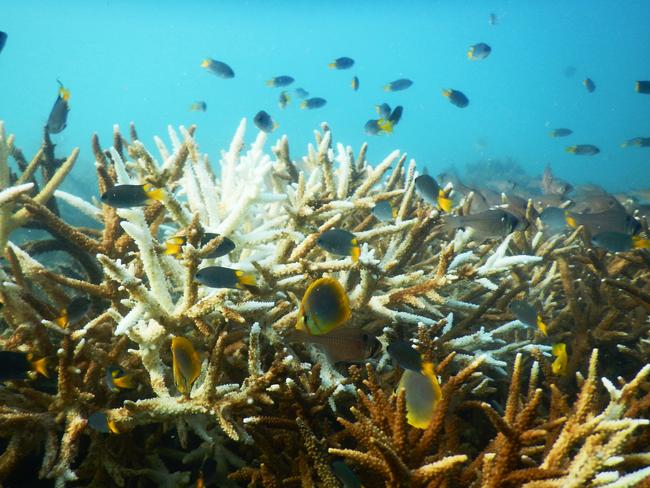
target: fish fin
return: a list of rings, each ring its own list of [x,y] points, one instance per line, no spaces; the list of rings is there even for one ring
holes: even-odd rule
[[[275,81],[272,79],[265,81],[266,85],[266,86],[270,87],[274,87],[275,85]]]
[[[395,207],[391,206],[391,212],[393,219],[397,218],[399,211],[397,207]]]
[[[574,217],[572,217],[568,211],[565,211],[565,218],[567,225],[568,225],[573,228],[575,228],[577,227],[577,223]]]
[[[126,389],[132,389],[136,387],[135,379],[134,375],[130,374],[126,374],[118,378],[113,378],[113,384],[119,388]]]
[[[577,147],[575,146],[569,146],[565,148],[565,151],[569,153],[575,154],[577,151]]]
[[[336,68],[336,63],[334,62],[330,62],[332,63],[328,63],[328,68],[332,69]]]
[[[245,287],[257,287],[255,275],[241,271],[236,271],[237,276],[239,284]]]
[[[160,201],[164,200],[164,192],[162,188],[157,188],[149,184],[145,184],[143,187],[143,190],[149,199]]]
[[[47,357],[46,359],[45,357],[31,362],[33,370],[45,377],[49,379],[49,375],[47,369]]]
[[[443,190],[439,190],[438,201],[438,205],[444,212],[449,213],[451,210],[453,206],[453,201],[449,198],[447,196]]]
[[[387,84],[388,85],[384,85],[384,91],[391,91],[391,86]]]
[[[302,306],[301,306],[299,310],[298,318],[295,327],[296,330],[301,331],[308,333],[308,331],[305,322],[304,312]]]
[[[555,131],[551,131],[550,133],[549,131],[549,136],[553,138],[556,138],[557,137]]]
[[[351,256],[352,260],[354,263],[358,262],[360,255],[360,247],[357,242],[354,238],[353,243],[353,244],[351,248]]]
[[[110,432],[114,434],[119,434],[120,432],[114,420],[107,419],[107,426]]]
[[[210,65],[210,61],[207,59],[206,59],[202,61],[200,65],[202,68],[206,68]]]
[[[65,101],[69,101],[70,97],[70,91],[62,86],[61,86],[59,90],[59,97]]]
[[[542,333],[545,336],[547,336],[547,327],[542,318],[541,314],[537,314],[537,318],[536,323],[538,328]]]
[[[632,238],[633,248],[638,249],[646,249],[650,248],[650,239],[642,237],[643,236],[632,236]]]
[[[473,48],[470,48],[467,52],[467,56],[469,60],[473,59]]]
[[[275,121],[273,121],[273,129],[272,129],[273,131],[277,129],[278,127],[279,129],[279,124]]]
[[[378,127],[383,131],[388,133],[392,133],[393,129],[393,122],[390,121],[382,118],[377,121],[377,123]]]
[[[451,90],[447,89],[443,89],[442,91],[442,95],[446,97],[450,97],[451,93]]]
[[[435,397],[436,401],[442,400],[442,391],[436,374],[435,373],[435,368],[432,362],[427,361],[422,363],[422,368],[421,373],[428,378],[431,382]]]
[[[302,101],[300,104],[300,108],[304,110],[305,109],[307,108],[307,103],[306,101]]]
[[[68,323],[68,316],[66,310],[63,310],[61,315],[54,320],[54,322],[62,328],[66,327]]]
[[[556,358],[552,364],[552,370],[554,374],[564,376],[566,373],[568,358],[566,351],[566,343],[556,343],[552,345],[552,353]]]

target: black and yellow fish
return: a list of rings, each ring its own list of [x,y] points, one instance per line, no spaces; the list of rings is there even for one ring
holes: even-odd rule
[[[200,374],[201,370],[201,360],[192,343],[184,337],[179,336],[175,336],[172,340],[171,348],[172,352],[172,365],[174,381],[177,388],[182,395],[189,396],[193,384]]]
[[[253,290],[257,287],[255,276],[249,273],[239,270],[218,266],[211,266],[199,269],[195,275],[195,279],[200,283],[211,288],[232,288]]]
[[[427,174],[423,174],[415,178],[415,188],[418,194],[423,200],[431,205],[435,206],[446,212],[450,212],[453,205],[453,202],[439,185],[434,178]]]
[[[570,129],[566,128],[560,128],[550,131],[549,135],[554,138],[561,137],[565,137],[570,135],[574,132]]]
[[[491,52],[491,48],[488,44],[484,43],[479,43],[470,47],[468,51],[467,50],[467,55],[468,59],[473,60],[481,60],[485,59],[489,56]]]
[[[88,426],[98,432],[105,433],[120,434],[116,424],[113,420],[109,418],[105,412],[101,411],[97,411],[90,415],[87,420]]]
[[[394,108],[386,119],[382,118],[377,121],[377,124],[382,132],[388,133],[392,133],[394,126],[398,124],[401,119],[403,112],[403,108],[401,105]]]
[[[583,84],[589,93],[591,93],[595,91],[596,87],[595,83],[590,78],[586,78],[583,80]]]
[[[359,87],[359,80],[357,76],[354,76],[351,82],[351,86],[354,91],[358,91]]]
[[[207,109],[207,103],[204,101],[198,101],[193,103],[192,103],[189,108],[190,111],[196,111],[205,112]]]
[[[519,321],[531,327],[536,327],[541,331],[544,336],[547,336],[547,327],[543,320],[542,316],[533,305],[528,302],[521,300],[512,300],[509,306],[511,311]]]
[[[425,430],[433,418],[436,406],[443,396],[433,363],[427,361],[423,361],[421,371],[414,371],[410,369],[405,369],[398,384],[397,391],[405,390],[407,417],[407,422],[414,427]]]
[[[256,127],[260,130],[266,133],[270,133],[274,131],[278,126],[278,125],[265,110],[261,110],[254,116],[253,121]]]
[[[631,139],[630,139],[621,144],[622,149],[623,148],[632,147],[650,147],[650,137],[636,137]]]
[[[300,109],[317,109],[322,107],[327,104],[327,100],[323,98],[319,97],[313,97],[302,101],[300,105]]]
[[[636,81],[635,84],[635,90],[637,93],[646,94],[650,94],[650,81]]]
[[[443,89],[442,93],[452,104],[460,108],[466,108],[469,104],[469,100],[465,94],[460,91],[452,89]]]
[[[180,255],[182,248],[187,242],[187,236],[183,234],[179,234],[171,237],[165,241],[164,250],[164,254],[169,255],[176,256]],[[227,237],[223,236],[221,242],[216,248],[206,255],[201,257],[208,259],[216,258],[227,255],[234,250],[236,246],[232,240]],[[211,241],[219,236],[218,234],[207,232],[203,234],[200,240],[199,246],[203,247]]]
[[[336,59],[332,62],[327,65],[331,69],[348,69],[352,67],[355,63],[353,59],[348,57],[341,57]]]
[[[78,322],[88,311],[92,303],[86,296],[77,296],[71,300],[65,309],[61,310],[61,315],[54,320],[60,327],[65,327],[70,323]]]
[[[387,222],[392,221],[396,218],[398,213],[398,209],[392,206],[390,202],[386,200],[383,200],[376,203],[372,210],[372,214],[381,222]]]
[[[289,95],[287,91],[282,91],[279,96],[278,103],[278,104],[281,109],[285,109],[290,102],[291,101],[291,97]]]
[[[34,378],[37,373],[45,377],[49,377],[47,369],[47,358],[42,358],[38,360],[33,360],[33,354],[16,351],[0,351],[0,381],[15,380],[22,380]]]
[[[566,152],[577,155],[588,155],[590,156],[598,154],[600,151],[598,147],[594,145],[590,144],[580,144],[566,147],[565,150]]]
[[[110,391],[116,393],[123,389],[132,389],[136,387],[135,378],[134,374],[127,374],[123,369],[118,366],[110,366],[106,369],[105,380],[105,384]]]
[[[285,75],[280,75],[282,76],[277,76],[266,81],[266,85],[270,87],[283,87],[287,86],[291,84],[295,81],[293,77]]]
[[[317,238],[317,244],[327,251],[333,254],[351,257],[353,262],[357,262],[360,255],[360,247],[357,238],[349,231],[342,229],[331,229],[324,232]]]
[[[58,79],[59,88],[57,97],[49,115],[46,125],[46,129],[48,133],[53,134],[59,133],[65,129],[67,125],[67,119],[70,108],[69,106],[70,92]]]
[[[398,79],[388,83],[384,87],[384,91],[401,91],[407,89],[413,85],[413,81],[409,79]]]
[[[606,231],[595,235],[591,238],[591,242],[596,246],[605,249],[610,252],[626,252],[635,249],[650,249],[650,239],[637,235],[631,235],[627,233],[619,232]]]
[[[221,78],[227,79],[234,78],[235,74],[231,67],[225,63],[220,61],[215,60],[210,58],[207,58],[202,61],[201,66],[212,73]]]
[[[161,188],[156,188],[150,184],[135,185],[129,184],[117,185],[107,190],[101,197],[101,201],[105,204],[115,208],[129,208],[149,205],[155,201],[160,201],[164,199],[164,192]]]
[[[303,296],[296,325],[296,329],[308,332],[313,335],[323,335],[343,325],[351,317],[351,311],[347,295],[341,284],[334,278],[325,277],[314,281],[307,289]]]

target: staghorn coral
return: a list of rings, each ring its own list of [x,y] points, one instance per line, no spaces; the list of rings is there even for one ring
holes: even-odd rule
[[[100,193],[117,184],[149,183],[164,190],[163,200],[143,208],[117,209],[55,190],[76,157],[76,150],[33,197],[33,169],[25,170],[9,193],[4,220],[11,229],[29,223],[47,231],[53,239],[8,243],[0,290],[4,305],[1,347],[49,358],[53,383],[13,381],[1,391],[0,436],[8,440],[0,461],[0,479],[9,480],[27,456],[43,453],[38,477],[90,486],[184,485],[193,482],[206,458],[217,462],[211,483],[220,486],[336,486],[330,462],[340,456],[349,459],[365,484],[393,486],[486,486],[578,486],[604,484],[631,486],[647,476],[648,402],[648,256],[644,251],[611,256],[588,248],[580,228],[568,236],[547,237],[532,226],[503,240],[477,244],[465,230],[449,235],[438,212],[419,200],[414,190],[416,163],[396,150],[375,166],[366,161],[366,145],[357,153],[335,142],[326,124],[303,159],[292,160],[286,136],[272,148],[274,158],[263,152],[267,135],[261,132],[247,151],[244,143],[245,125],[242,121],[216,172],[194,139],[195,128],[169,131],[170,147],[156,137],[157,159],[140,142],[132,125],[128,142],[116,127],[112,146],[103,151],[97,136],[92,143]],[[383,341],[412,338],[423,355],[437,364],[444,390],[431,425],[422,432],[405,424],[403,394],[393,392],[399,375],[383,356],[364,372],[353,366],[347,375],[314,347],[287,341],[297,318],[299,300],[310,281],[325,275],[335,276],[347,290],[354,311],[349,325],[380,335]],[[202,372],[188,396],[179,394],[172,381],[170,343],[173,334],[189,338],[202,356]],[[213,263],[257,274],[256,290],[209,289],[193,280],[197,268]],[[339,226],[354,232],[363,248],[358,262],[328,254],[315,245],[320,232]],[[514,319],[506,306],[515,298],[537,302],[550,326],[548,339]],[[78,293],[91,297],[93,304],[85,320],[62,327],[53,320]],[[137,390],[110,393],[103,380],[110,364],[136,374]],[[609,405],[597,391],[596,354],[591,355],[587,379],[577,374],[597,346],[605,354],[604,377],[620,377],[620,390],[604,379]],[[550,371],[550,344],[564,340],[570,351],[567,377],[555,377]],[[53,203],[52,194],[96,222],[96,230],[68,224]],[[227,236],[237,244],[231,255],[203,260],[220,242],[220,237],[200,247],[205,231]],[[394,223],[378,223],[370,213],[375,202],[388,199],[399,211]],[[182,231],[188,238],[179,259],[162,253],[162,241]],[[118,433],[104,435],[87,426],[90,413],[104,412]],[[56,249],[68,252],[72,269],[47,265],[46,252]],[[6,174],[9,154],[21,158],[3,132],[0,147]],[[525,358],[533,358],[526,395],[521,393]],[[53,149],[46,139],[41,152],[54,161]],[[626,371],[617,370],[613,358],[626,358]],[[460,209],[471,207],[471,195],[459,204]],[[16,200],[23,206],[12,214]]]

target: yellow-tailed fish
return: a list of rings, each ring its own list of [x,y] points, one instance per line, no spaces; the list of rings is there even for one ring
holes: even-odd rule
[[[543,320],[541,315],[533,305],[528,302],[521,300],[514,300],[508,305],[511,311],[519,321],[531,327],[537,327],[543,334],[545,337],[547,334],[547,327]]]
[[[287,92],[288,91],[282,91],[279,96],[278,103],[280,108],[283,109],[290,103],[291,99],[291,98]]]
[[[91,302],[87,297],[81,296],[77,296],[69,303],[65,309],[61,310],[61,315],[54,320],[60,327],[65,328],[69,323],[73,323],[79,320],[87,313],[91,306]]]
[[[98,411],[90,415],[87,420],[89,426],[93,429],[99,432],[104,433],[109,433],[118,434],[119,431],[114,421],[107,416],[105,412]]]
[[[201,67],[211,72],[219,77],[226,79],[232,78],[235,76],[234,72],[230,66],[223,62],[208,58],[206,58],[201,62]]]
[[[195,279],[203,285],[213,288],[224,288],[253,289],[257,286],[255,276],[240,270],[217,266],[210,266],[199,269],[195,275]]]
[[[470,47],[467,53],[468,59],[473,60],[481,60],[486,58],[490,55],[491,51],[491,47],[485,43],[479,43]]]
[[[414,427],[421,429],[426,429],[433,417],[436,404],[442,399],[442,391],[436,375],[433,363],[429,362],[423,362],[421,372],[413,371],[409,369],[404,370],[398,386],[398,391],[404,387],[406,394],[407,422]]]
[[[359,80],[357,76],[354,76],[351,82],[351,86],[354,91],[357,91],[359,88]]]
[[[187,396],[190,392],[194,382],[198,377],[201,371],[201,361],[199,355],[194,348],[191,342],[183,337],[177,336],[172,339],[171,345],[173,360],[173,371],[174,381],[180,393]]]
[[[566,375],[567,371],[568,356],[565,343],[556,343],[552,345],[552,353],[555,358],[551,366],[554,374],[562,376]]]
[[[117,185],[111,188],[101,195],[101,201],[105,204],[115,208],[129,208],[148,205],[155,201],[159,201],[164,199],[164,191],[149,184],[138,185],[126,184],[124,185]]]
[[[398,213],[398,209],[392,206],[389,201],[385,200],[377,202],[373,208],[372,213],[378,220],[382,222],[386,222],[393,221],[397,217]]]
[[[253,121],[256,127],[263,132],[270,133],[274,130],[279,126],[271,117],[265,110],[261,110],[254,116]]]
[[[637,93],[646,94],[650,94],[650,81],[636,81],[635,84],[635,90]]]
[[[287,86],[291,84],[295,81],[293,77],[289,76],[283,75],[281,76],[277,76],[267,81],[266,85],[270,87],[283,87]]]
[[[70,109],[69,107],[70,91],[64,87],[58,79],[57,82],[60,86],[57,98],[52,108],[46,124],[46,129],[48,133],[53,134],[59,133],[65,129],[67,125],[67,117]]]
[[[594,145],[590,144],[580,144],[576,145],[565,147],[566,152],[577,155],[588,155],[590,156],[598,154],[600,151],[598,147]]]
[[[325,277],[317,280],[310,284],[303,296],[296,325],[296,329],[306,331],[313,335],[320,335],[325,334],[343,325],[351,317],[351,311],[347,295],[343,287],[336,279]]]
[[[165,241],[164,249],[163,253],[167,255],[178,256],[181,252],[182,248],[187,242],[187,236],[183,234],[179,234],[171,237]],[[235,245],[233,241],[227,237],[223,236],[220,244],[212,251],[203,257],[207,259],[220,257],[228,254],[235,249]],[[207,243],[219,236],[218,234],[206,232],[203,235],[199,243],[200,247],[207,245]]]
[[[589,78],[587,78],[583,80],[583,84],[587,90],[587,91],[591,93],[595,91],[596,87],[595,83]]]
[[[331,69],[347,69],[351,68],[354,64],[355,63],[353,59],[348,57],[341,57],[336,59],[332,62],[327,65]]]
[[[308,110],[321,108],[327,104],[327,100],[321,97],[312,97],[302,101],[300,105],[300,109],[308,109]]]
[[[634,249],[646,249],[650,248],[650,239],[644,237],[639,235],[631,235],[627,233],[619,232],[606,231],[593,236],[590,241],[598,247],[603,248],[611,252],[625,252]]]
[[[360,255],[360,247],[357,238],[349,231],[342,229],[331,229],[324,232],[317,238],[317,244],[330,253],[345,256],[350,256],[353,262],[357,262]]]
[[[469,104],[469,100],[466,95],[462,92],[458,90],[450,89],[446,89],[441,92],[452,104],[460,108],[466,108]]]
[[[136,386],[134,374],[126,374],[122,368],[115,366],[109,366],[106,371],[105,378],[106,385],[111,392],[118,392],[122,389],[132,389]]]
[[[207,109],[207,103],[204,101],[199,101],[191,104],[189,108],[190,111],[196,111],[205,112]]]
[[[45,377],[49,377],[47,370],[47,361],[45,357],[35,361],[32,354],[16,351],[0,351],[0,381],[13,380],[22,380],[29,379],[34,377],[34,373],[38,373]]]
[[[384,85],[384,91],[401,91],[407,89],[413,85],[413,81],[409,79],[398,79]]]

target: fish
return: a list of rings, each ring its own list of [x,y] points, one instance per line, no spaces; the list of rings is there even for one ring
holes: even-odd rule
[[[381,222],[388,222],[392,221],[396,218],[398,213],[398,209],[392,206],[389,201],[383,200],[376,203],[372,210],[372,214]]]
[[[47,369],[47,358],[42,358],[38,360],[34,360],[32,354],[18,351],[0,351],[0,381],[17,380],[22,380],[29,379],[35,374],[40,374],[45,377],[49,377]]]
[[[376,135],[382,132],[382,130],[379,124],[379,120],[377,119],[370,119],[365,123],[364,127],[364,131],[369,135]]]
[[[635,138],[628,140],[621,144],[622,149],[623,148],[632,147],[650,147],[650,137],[635,137]]]
[[[553,362],[551,366],[554,374],[562,376],[566,375],[567,371],[568,356],[567,354],[566,343],[556,343],[552,345],[552,355],[556,358]]]
[[[201,62],[201,67],[206,69],[221,78],[228,79],[234,78],[235,74],[231,67],[225,63],[220,61],[215,60],[210,58],[206,58]]]
[[[379,119],[377,123],[382,132],[388,133],[392,133],[394,126],[398,124],[401,119],[403,111],[403,106],[396,106],[392,111],[387,119]]]
[[[108,433],[119,434],[119,431],[114,421],[108,418],[105,412],[100,411],[92,413],[88,418],[87,421],[88,426],[94,430],[101,433]]]
[[[55,134],[62,132],[67,127],[67,119],[70,108],[69,107],[70,91],[66,88],[63,85],[58,79],[57,81],[59,87],[58,94],[50,113],[45,127],[48,133]]]
[[[205,112],[207,109],[207,103],[204,101],[198,101],[193,103],[192,103],[189,108],[190,111],[196,111]]]
[[[296,96],[302,99],[306,98],[309,96],[309,92],[304,89],[299,87],[295,89]]]
[[[0,31],[0,54],[3,50],[5,45],[8,38],[8,34],[6,32],[2,31]]]
[[[331,463],[332,470],[338,480],[342,484],[342,488],[361,488],[362,486],[360,480],[354,472],[345,462],[340,460],[337,460]]]
[[[359,87],[359,80],[357,76],[354,76],[351,82],[351,86],[354,91],[358,91]]]
[[[368,333],[359,328],[346,327],[342,327],[321,335],[313,335],[306,331],[294,329],[290,334],[289,339],[293,342],[301,342],[313,344],[323,349],[333,363],[346,362],[346,363],[363,362],[376,356],[382,347],[381,342],[377,339],[375,335]]]
[[[491,47],[487,44],[481,42],[470,47],[467,53],[468,59],[473,60],[482,60],[486,58],[490,55],[491,51]]]
[[[295,80],[292,76],[282,75],[281,76],[277,76],[270,79],[266,81],[266,85],[270,87],[283,87],[288,86],[294,82]]]
[[[201,360],[192,343],[186,337],[176,336],[172,338],[171,348],[172,352],[173,372],[174,381],[177,388],[182,395],[189,396],[193,384],[200,374],[201,370]]]
[[[210,266],[199,269],[195,275],[195,279],[200,283],[211,288],[232,288],[253,290],[257,287],[255,276],[249,273],[239,270],[218,266]]]
[[[592,244],[598,247],[605,249],[610,252],[626,252],[635,249],[650,249],[650,239],[641,236],[618,232],[607,231],[594,235],[591,239]]]
[[[348,298],[344,288],[335,278],[324,277],[311,282],[302,299],[295,329],[305,331],[312,335],[322,335],[340,327],[351,317],[351,311]]]
[[[490,13],[488,17],[488,23],[491,27],[492,26],[498,25],[499,21],[499,20],[498,16],[494,13]]]
[[[382,118],[386,119],[390,116],[391,110],[391,109],[390,105],[386,103],[383,103],[379,105],[375,105],[375,109],[377,114]]]
[[[565,212],[565,219],[569,227],[576,228],[582,224],[591,235],[596,235],[605,232],[617,232],[635,236],[640,230],[641,226],[639,222],[623,210],[618,208],[615,208],[598,213],[578,213],[567,210]]]
[[[302,101],[300,105],[300,109],[315,109],[320,108],[326,105],[327,101],[323,98],[319,97],[313,97]]]
[[[573,190],[573,187],[567,182],[558,178],[554,177],[550,165],[547,164],[544,171],[541,182],[541,190],[544,195],[560,195],[561,197]]]
[[[602,194],[586,194],[586,196],[580,196],[585,194],[582,188],[578,188],[578,192],[581,194],[575,197],[575,204],[571,207],[571,211],[575,213],[590,213],[588,214],[599,213],[613,209],[621,212],[625,212],[625,207],[613,196],[606,193]]]
[[[564,214],[564,209],[558,207],[548,206],[540,213],[539,217],[545,226],[548,231],[552,234],[556,234],[561,232],[565,230],[567,225]]]
[[[580,144],[566,147],[565,150],[566,152],[577,155],[588,155],[590,156],[598,154],[600,151],[598,147],[594,145],[590,144]]]
[[[533,305],[526,301],[520,300],[512,300],[509,305],[509,309],[519,321],[531,327],[536,327],[541,331],[544,336],[547,336],[547,327],[543,320],[541,315]]]
[[[354,59],[347,57],[339,57],[327,65],[331,69],[348,69],[352,67],[355,63]]]
[[[261,110],[254,116],[253,121],[257,128],[266,133],[270,133],[274,131],[278,126],[278,125],[265,110]]]
[[[453,229],[469,227],[473,229],[476,233],[485,238],[492,237],[504,237],[515,231],[520,224],[519,220],[513,215],[508,212],[501,209],[490,209],[479,213],[460,216],[449,216],[445,223],[447,227]]]
[[[66,308],[61,311],[61,315],[54,320],[60,327],[65,328],[70,323],[78,322],[89,310],[92,302],[86,296],[77,296],[70,301]]]
[[[187,242],[187,236],[183,235],[176,235],[166,240],[163,253],[166,255],[179,256],[183,247]],[[221,257],[226,255],[233,251],[236,247],[233,241],[227,237],[222,236],[222,241],[215,249],[202,258],[206,259],[211,259]],[[200,248],[206,246],[210,241],[219,237],[219,234],[207,232],[201,237],[199,244]]]
[[[589,93],[591,93],[595,91],[596,87],[595,83],[590,78],[586,78],[583,80],[583,84]]]
[[[551,130],[549,133],[550,137],[556,138],[559,137],[565,137],[570,135],[574,132],[570,129],[566,128],[559,128],[557,129]]]
[[[410,342],[406,341],[395,341],[387,346],[386,350],[390,357],[397,362],[397,363],[401,368],[417,372],[421,372],[423,365],[420,353],[413,348]]]
[[[635,84],[635,90],[637,93],[646,94],[650,94],[650,81],[636,81]]]
[[[407,89],[413,85],[413,80],[403,78],[392,81],[388,83],[384,86],[384,91],[401,91]]]
[[[287,91],[282,91],[279,96],[278,100],[278,104],[281,109],[284,109],[290,103],[291,99]]]
[[[116,185],[109,189],[101,195],[101,201],[105,204],[115,208],[129,208],[149,205],[155,201],[160,201],[164,199],[164,191],[149,184],[136,185],[130,184]]]
[[[331,229],[321,233],[316,242],[319,246],[325,250],[333,254],[351,257],[353,262],[357,262],[360,255],[360,247],[357,238],[349,231],[342,229]]]
[[[135,388],[135,377],[131,374],[126,374],[124,370],[118,366],[110,366],[106,369],[105,380],[106,386],[111,392],[116,393],[123,389],[131,389]]]
[[[452,201],[448,198],[435,179],[429,175],[423,174],[415,178],[415,189],[422,199],[429,204],[438,207],[448,213],[451,209]]]
[[[433,417],[436,405],[442,398],[442,391],[436,375],[433,363],[424,361],[421,372],[413,371],[409,369],[405,369],[398,384],[397,390],[404,389],[406,399],[407,421],[410,425],[419,429],[426,429]]]
[[[469,99],[461,92],[457,90],[451,89],[444,89],[442,92],[443,96],[447,97],[450,102],[454,105],[460,108],[466,108],[469,104]]]

